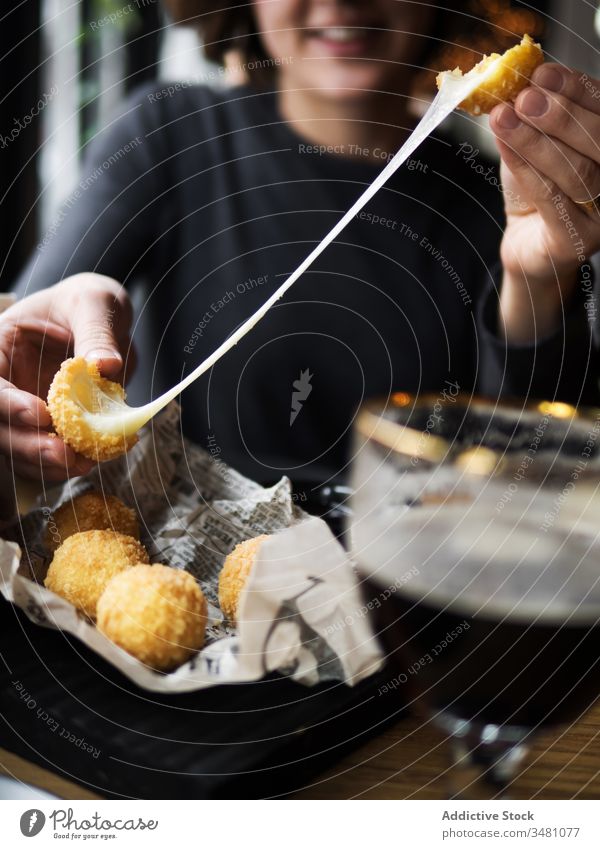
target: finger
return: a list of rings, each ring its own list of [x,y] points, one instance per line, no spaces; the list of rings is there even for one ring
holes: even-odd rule
[[[124,311],[122,300],[111,291],[91,289],[79,303],[71,323],[74,340],[74,354],[97,363],[102,373],[109,376],[119,373],[123,367],[123,360],[118,337],[128,330],[130,321]]]
[[[20,478],[44,481],[50,483],[54,483],[63,481],[76,476],[79,474],[62,467],[55,467],[43,466],[39,464],[15,462],[11,466],[12,473]]]
[[[71,331],[49,318],[41,318],[26,315],[22,301],[15,306],[10,308],[12,317],[8,316],[8,311],[0,316],[0,339],[2,343],[2,349],[9,354],[18,349],[21,342],[26,341],[36,344],[42,350],[47,346],[53,344],[57,350],[68,350],[71,339]],[[18,311],[23,310],[21,315]]]
[[[77,454],[59,438],[33,429],[12,427],[0,422],[0,452],[10,459],[9,461],[34,465],[39,465],[45,468],[58,468],[64,471],[68,470],[73,474],[85,474],[94,466],[93,462]]]
[[[600,163],[600,117],[559,94],[550,94],[532,87],[528,87],[520,93],[515,102],[515,111],[519,118],[543,132],[564,142],[572,148],[595,162]]]
[[[543,237],[545,243],[548,247],[552,246],[555,267],[572,268],[579,260],[578,251],[590,233],[590,227],[594,225],[589,216],[566,196],[562,194],[554,182],[548,177],[541,174],[516,152],[497,137],[496,142],[505,167],[509,174],[503,177],[503,184],[509,183],[514,194],[528,199],[541,218],[545,226],[546,233]],[[534,237],[540,240],[541,234]]]
[[[0,421],[32,428],[45,428],[51,424],[51,417],[44,401],[40,398],[16,387],[4,378],[0,378]]]
[[[71,335],[69,329],[61,328],[53,322],[36,319],[24,319],[18,322],[8,321],[3,315],[0,319],[0,376],[22,389],[36,396],[45,397],[48,388],[47,373],[53,364],[72,355],[72,350],[69,346]]]
[[[549,92],[560,94],[584,108],[596,114],[600,114],[600,81],[582,72],[562,66],[556,63],[544,63],[537,68],[531,79],[533,83]]]
[[[494,133],[541,174],[552,175],[553,181],[562,193],[576,202],[600,195],[600,167],[588,157],[583,156],[559,140],[548,136],[529,124],[521,121],[513,108],[505,104],[494,109],[490,116],[490,126]]]

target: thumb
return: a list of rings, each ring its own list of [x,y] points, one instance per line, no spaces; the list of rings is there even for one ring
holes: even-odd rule
[[[81,298],[71,322],[74,344],[74,354],[96,363],[103,375],[117,376],[123,367],[123,358],[117,338],[117,324],[122,324],[121,305],[113,292],[91,290]]]

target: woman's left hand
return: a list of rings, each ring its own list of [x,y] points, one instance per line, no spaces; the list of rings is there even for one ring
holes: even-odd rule
[[[502,325],[510,342],[532,342],[550,333],[560,325],[567,302],[574,293],[579,269],[585,269],[591,255],[600,249],[600,206],[581,204],[600,195],[600,82],[580,72],[546,62],[535,71],[531,85],[521,92],[514,105],[501,104],[492,111],[490,121],[502,159],[501,167],[507,223],[501,249],[504,274],[500,303]]]

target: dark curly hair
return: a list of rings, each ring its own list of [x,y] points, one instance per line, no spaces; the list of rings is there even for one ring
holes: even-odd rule
[[[483,52],[501,51],[514,44],[515,37],[520,37],[526,31],[535,36],[539,36],[543,27],[541,18],[529,10],[514,8],[510,0],[497,0],[491,11],[482,0],[450,0],[444,6],[437,0],[433,4],[436,12],[427,40],[427,47],[417,62],[424,67],[435,71],[458,66],[467,68],[480,59]],[[224,65],[225,54],[235,48],[244,65],[264,66],[263,78],[271,78],[275,70],[269,62],[256,27],[252,2],[239,3],[235,0],[162,0],[174,22],[195,26],[200,34],[207,58]],[[466,12],[468,16],[462,16],[459,12]],[[468,44],[462,42],[466,36]]]
[[[224,63],[225,54],[232,49],[237,49],[244,63],[255,62],[263,62],[267,58],[259,35],[256,31],[252,2],[240,3],[233,0],[162,0],[175,23],[183,23],[193,26],[199,31],[207,58],[220,64]]]

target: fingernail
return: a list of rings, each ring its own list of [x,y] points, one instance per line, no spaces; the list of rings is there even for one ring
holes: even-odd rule
[[[519,110],[523,113],[531,117],[541,117],[546,113],[549,107],[549,100],[543,93],[534,89],[530,89],[519,99]]]
[[[496,119],[499,126],[504,129],[511,130],[516,129],[521,123],[521,122],[513,108],[509,106],[504,106]]]
[[[556,92],[560,92],[564,84],[564,78],[562,74],[558,69],[550,67],[542,67],[535,76],[534,79],[535,83],[545,89]]]
[[[115,350],[94,350],[89,352],[85,354],[85,359],[89,361],[96,362],[103,360],[115,359],[121,361],[121,356],[119,352]]]

